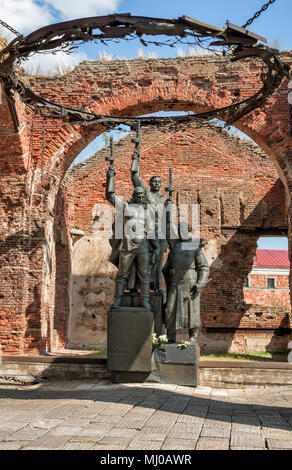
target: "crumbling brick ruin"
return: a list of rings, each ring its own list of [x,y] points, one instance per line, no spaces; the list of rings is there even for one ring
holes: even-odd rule
[[[202,206],[202,232],[207,242],[206,248],[213,263],[213,280],[206,290],[202,301],[204,327],[202,343],[215,348],[220,342],[229,348],[232,339],[245,347],[247,342],[244,331],[249,330],[251,341],[246,347],[254,349],[251,343],[264,335],[263,344],[273,340],[275,329],[282,328],[287,338],[288,320],[284,313],[271,320],[264,315],[256,321],[248,315],[248,308],[243,304],[240,289],[243,277],[250,270],[258,236],[261,230],[270,229],[290,232],[292,177],[292,139],[290,135],[290,107],[288,101],[288,80],[284,80],[280,88],[268,101],[265,109],[258,109],[237,122],[236,126],[252,138],[261,147],[262,153],[250,144],[236,144],[233,138],[229,142],[212,129],[203,132],[210,133],[209,149],[203,148],[204,138],[202,129],[186,130],[187,139],[178,133],[175,138],[178,153],[177,158],[167,144],[155,148],[155,152],[160,151],[159,160],[154,159],[157,154],[153,152],[153,163],[144,158],[142,170],[145,177],[154,172],[162,175],[164,182],[169,164],[173,164],[177,188],[182,188],[182,177],[188,176],[189,192],[181,191],[186,202],[195,195]],[[76,222],[89,234],[93,219],[88,218],[88,226],[83,225],[83,218],[78,221],[76,204],[70,198],[72,181],[64,175],[76,157],[104,128],[97,126],[86,127],[66,125],[60,120],[48,120],[44,130],[41,116],[35,114],[16,97],[16,112],[21,128],[15,130],[15,118],[2,90],[0,109],[0,261],[0,340],[3,354],[35,354],[59,350],[68,344],[69,296],[65,294],[68,290],[71,265],[71,240],[70,229]],[[259,88],[261,68],[256,59],[230,64],[227,59],[208,55],[188,58],[84,62],[66,76],[53,78],[23,77],[35,90],[48,98],[70,106],[87,107],[98,113],[122,115],[140,115],[161,110],[205,111],[228,105],[234,100],[243,99]],[[102,162],[96,183],[101,198],[105,166]],[[102,341],[105,323],[98,313],[96,328],[103,331],[98,341]],[[186,151],[196,145],[202,154],[192,160],[194,155]],[[130,182],[121,187],[121,194],[127,195],[130,190]],[[289,52],[283,54],[282,59],[291,65],[292,56]],[[208,170],[208,192],[204,190],[202,182]],[[224,164],[218,183],[216,172],[223,160]],[[220,263],[230,268],[229,272],[220,272]],[[215,301],[217,308],[210,310],[207,304]],[[61,187],[68,185],[68,192],[61,194]],[[192,165],[194,172],[191,179],[188,164]],[[219,142],[223,146],[221,153],[216,152]],[[218,167],[209,163],[211,159],[217,160]],[[118,178],[123,178],[124,172],[118,170]],[[147,139],[155,139],[155,134],[147,135]],[[88,199],[88,206],[98,202]],[[227,190],[232,181],[234,191]],[[246,186],[241,185],[240,179],[245,180]],[[252,183],[248,181],[247,174],[251,176]],[[203,159],[208,149],[209,157]],[[202,140],[200,149],[199,134]]]

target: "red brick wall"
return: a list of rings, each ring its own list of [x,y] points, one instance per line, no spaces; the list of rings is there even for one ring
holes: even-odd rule
[[[259,309],[263,306],[267,306],[274,307],[275,311],[280,307],[285,308],[289,313],[291,309],[290,300],[289,279],[289,275],[265,274],[260,274],[250,273],[248,277],[249,279],[249,288],[244,288],[244,299],[247,304],[258,305]],[[275,278],[275,289],[267,288],[267,278]]]
[[[249,286],[252,287],[259,287],[266,288],[267,284],[267,278],[275,278],[276,287],[279,288],[289,288],[289,276],[287,275],[265,274],[260,274],[250,273],[249,276]]]
[[[258,290],[245,288],[244,291],[244,299],[246,303],[254,304],[258,304],[261,306],[269,306],[277,308],[280,306],[285,308],[288,312],[291,310],[290,303],[290,295],[289,288],[286,290],[262,289]]]
[[[66,341],[66,321],[60,317],[56,324],[56,300],[60,287],[56,280],[68,275],[69,267],[58,272],[58,259],[68,259],[68,252],[60,256],[56,247],[56,199],[63,178],[71,162],[104,129],[97,126],[92,128],[65,125],[61,120],[48,120],[46,129],[45,152],[42,152],[43,137],[42,117],[33,115],[16,95],[16,111],[20,124],[19,130],[15,131],[14,124],[7,101],[3,99],[0,105],[0,278],[0,339],[3,351],[10,354],[45,352],[63,346]],[[254,60],[230,64],[227,59],[210,56],[192,58],[137,60],[106,62],[85,62],[68,75],[58,78],[45,78],[23,77],[35,90],[50,99],[73,106],[81,106],[105,114],[130,115],[147,113],[162,110],[201,111],[227,105],[236,99],[243,99],[260,87],[259,76],[263,66]],[[284,80],[278,91],[269,99],[265,108],[255,111],[235,124],[254,139],[275,163],[288,195],[292,187],[291,171],[292,141],[290,134],[290,111],[287,99],[287,80]],[[253,217],[258,217],[258,212],[265,213],[267,199],[276,199],[280,190],[277,185],[267,194],[264,186],[261,191],[266,202],[251,210],[254,200],[235,201],[240,210],[233,211],[234,200],[229,202],[229,193],[222,191],[221,198],[226,211],[221,214],[223,225],[228,226],[235,224],[233,212],[243,218],[247,228],[254,226]],[[219,211],[213,204],[212,191],[216,191],[216,178],[213,174],[211,192],[205,194],[203,188],[198,196],[208,207],[208,212],[202,214],[202,224],[210,230],[216,230]],[[233,236],[230,232],[225,236],[225,243],[220,252],[221,259],[227,257],[229,252],[237,253],[238,246],[245,245],[248,258],[254,249],[249,236],[244,234]],[[225,315],[221,309],[216,313],[217,321],[225,325],[238,324],[241,314]],[[233,289],[227,284],[218,299],[219,305],[223,306],[226,297],[234,306]],[[232,172],[232,151],[229,165],[226,156],[225,178],[236,178],[239,186],[240,171]],[[242,253],[233,255],[233,267],[242,263]],[[290,224],[291,198],[287,198],[287,215]],[[214,313],[204,315],[208,325],[213,322]],[[285,62],[291,63],[292,56],[289,52],[282,55]],[[209,286],[209,297],[216,296],[218,292]],[[67,308],[66,300],[60,311],[64,317]],[[242,269],[247,272],[251,264],[247,260]],[[181,176],[190,175],[182,165]],[[167,164],[175,163],[175,156],[170,157]],[[161,145],[161,154],[165,155],[166,145]],[[260,187],[262,176],[260,172],[257,180]],[[157,169],[161,169],[161,160],[157,165]],[[198,172],[197,181],[203,174]],[[162,176],[166,179],[166,169]],[[68,242],[66,250],[71,250]],[[186,201],[189,195],[183,194]],[[244,198],[249,195],[243,191]]]

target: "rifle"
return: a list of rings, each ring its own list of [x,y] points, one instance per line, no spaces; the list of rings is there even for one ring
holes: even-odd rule
[[[168,200],[170,203],[166,209],[166,233],[167,239],[170,239],[172,234],[172,216],[171,218],[172,212],[172,201],[173,197],[172,194],[175,190],[175,188],[172,184],[172,168],[169,168],[169,185],[164,189],[169,193],[169,197]]]
[[[135,147],[134,152],[132,158],[132,169],[131,167],[132,172],[136,173],[139,171],[139,167],[138,163],[140,156],[140,143],[141,125],[139,120],[137,123],[136,137],[131,139],[132,142],[135,143]]]
[[[169,168],[169,186],[164,189],[169,193],[169,198],[168,198],[171,203],[172,201],[172,194],[175,190],[175,187],[173,187],[172,182],[172,168]]]
[[[108,180],[107,191],[109,193],[115,193],[115,187],[114,178],[111,177],[115,175],[114,166],[114,159],[115,161],[114,154],[113,142],[113,138],[111,135],[110,140],[110,156],[108,156],[107,155],[106,160],[110,162],[109,170],[108,171],[112,172],[112,175],[107,175]]]

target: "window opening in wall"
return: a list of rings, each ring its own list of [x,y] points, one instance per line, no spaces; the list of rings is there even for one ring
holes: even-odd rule
[[[250,272],[245,274],[245,278],[243,280],[244,300],[252,311],[254,315],[264,312],[266,308],[273,309],[271,310],[276,319],[279,314],[279,308],[285,309],[290,312],[290,303],[289,280],[290,265],[288,253],[288,238],[283,236],[262,236],[257,241],[257,247]]]
[[[249,287],[249,279],[247,276],[244,280],[243,285],[243,287],[247,287],[245,288]]]
[[[267,278],[266,280],[266,284],[267,288],[271,288],[272,289],[276,288],[276,279],[274,278]]]

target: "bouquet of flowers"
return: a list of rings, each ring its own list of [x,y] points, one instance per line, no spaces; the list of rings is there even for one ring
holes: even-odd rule
[[[152,343],[153,345],[158,347],[163,346],[168,342],[167,336],[165,335],[161,335],[157,337],[156,333],[153,333],[152,336]]]
[[[189,341],[185,341],[182,343],[177,345],[177,347],[181,348],[179,349],[184,349],[188,347],[189,345]]]

